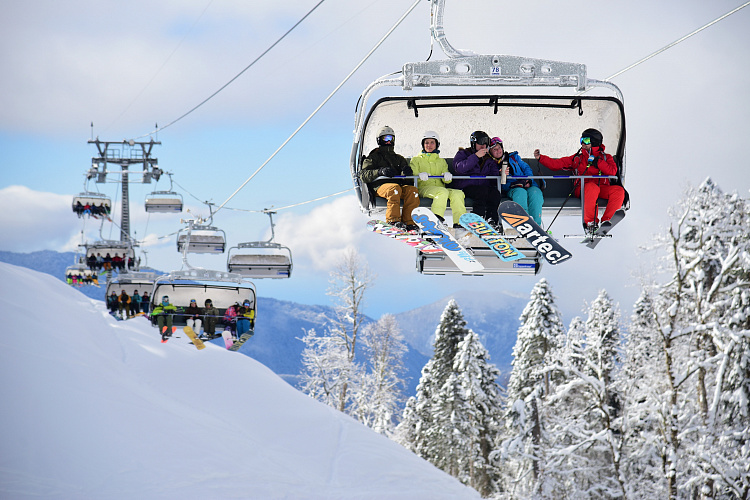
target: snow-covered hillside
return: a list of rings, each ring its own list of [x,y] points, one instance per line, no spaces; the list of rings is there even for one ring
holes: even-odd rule
[[[156,332],[141,318],[119,323],[108,315],[102,302],[89,299],[49,275],[2,263],[0,267],[0,315],[4,325],[0,351],[2,437],[0,441],[0,498],[306,498],[438,499],[479,498],[478,494],[386,438],[375,433],[346,416],[303,395],[252,358],[211,345],[199,352],[182,336],[162,345]]]

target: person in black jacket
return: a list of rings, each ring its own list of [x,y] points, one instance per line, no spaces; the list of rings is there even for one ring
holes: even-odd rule
[[[414,222],[411,215],[414,208],[419,207],[420,201],[417,188],[411,179],[404,179],[396,180],[387,178],[399,175],[413,176],[412,170],[405,158],[394,151],[395,139],[395,133],[391,127],[385,126],[379,131],[377,140],[378,146],[365,158],[360,176],[362,181],[368,184],[374,191],[376,195],[387,200],[386,209],[386,222],[401,228],[409,230],[417,230],[418,226]],[[403,200],[403,211],[401,207],[401,200]]]

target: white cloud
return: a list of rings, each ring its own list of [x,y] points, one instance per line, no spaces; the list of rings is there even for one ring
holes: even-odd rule
[[[0,189],[0,213],[4,214],[0,221],[0,232],[3,236],[0,244],[3,250],[26,253],[46,249],[65,251],[74,250],[80,239],[80,223],[72,211],[72,195],[64,195],[35,191],[27,187],[14,185]]]

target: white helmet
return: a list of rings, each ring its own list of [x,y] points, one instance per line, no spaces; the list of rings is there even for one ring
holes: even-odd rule
[[[382,146],[387,144],[390,145],[395,145],[395,132],[391,127],[386,125],[386,126],[382,127],[378,133],[377,138],[377,145]],[[392,136],[390,141],[384,141],[383,137],[388,135]]]
[[[438,136],[437,132],[428,130],[429,131],[425,131],[421,144],[423,149],[424,149],[424,143],[425,139],[429,139],[430,138],[435,140],[436,142],[436,149],[439,148],[440,143],[439,138],[439,134]]]

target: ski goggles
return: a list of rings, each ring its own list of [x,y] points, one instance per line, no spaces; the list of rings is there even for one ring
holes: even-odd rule
[[[580,143],[583,145],[590,145],[591,143],[591,138],[587,137],[583,137],[580,139]]]
[[[392,142],[395,138],[395,136],[390,134],[386,135],[381,136],[382,141],[385,142]]]

